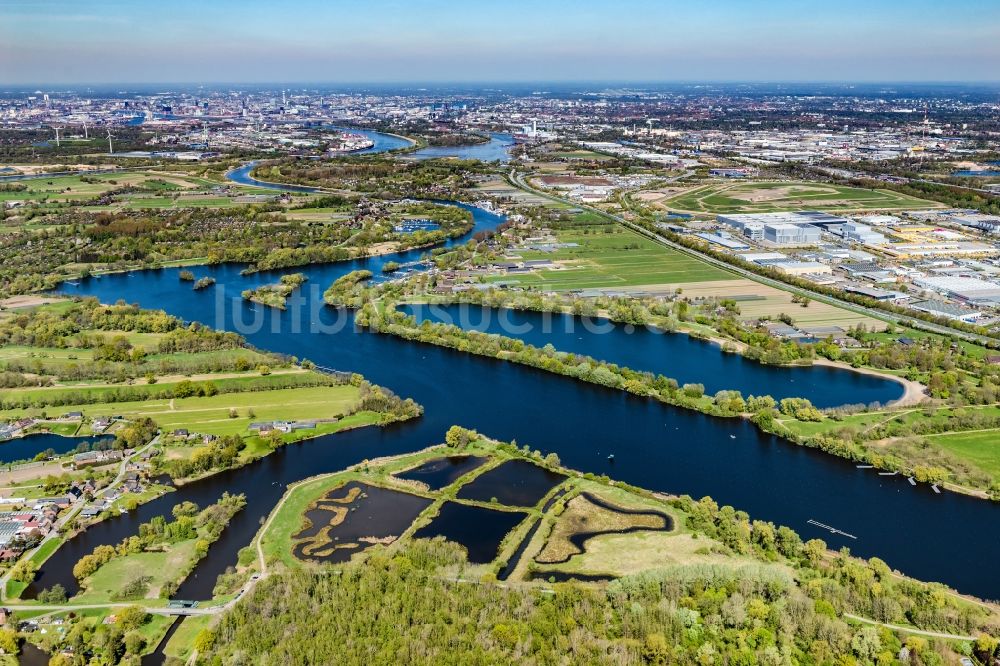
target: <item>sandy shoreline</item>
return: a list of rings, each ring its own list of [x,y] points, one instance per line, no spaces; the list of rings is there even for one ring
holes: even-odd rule
[[[902,407],[918,405],[927,399],[926,386],[918,382],[868,368],[857,368],[843,361],[834,361],[821,357],[817,357],[811,360],[811,365],[835,368],[877,377],[897,382],[904,387],[904,394],[899,398],[889,402],[884,406],[897,407]],[[711,337],[707,339],[725,349],[728,344],[733,351],[730,353],[742,353],[746,351],[747,345],[739,341],[718,337]],[[808,367],[808,364],[798,364],[792,363],[781,367]]]
[[[844,362],[831,360],[824,358],[817,358],[813,360],[813,365],[818,365],[842,369],[890,380],[900,383],[904,388],[904,394],[900,398],[890,402],[886,406],[913,406],[919,404],[928,398],[925,386],[918,382],[867,368],[856,368]]]

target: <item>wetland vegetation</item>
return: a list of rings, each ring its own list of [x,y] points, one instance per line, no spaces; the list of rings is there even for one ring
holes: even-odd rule
[[[1000,619],[994,612],[944,590],[895,575],[878,558],[867,561],[828,551],[822,540],[803,541],[791,530],[758,520],[708,499],[670,498],[556,466],[571,492],[528,512],[546,522],[545,534],[534,535],[526,556],[532,560],[564,540],[587,533],[584,549],[564,548],[576,567],[548,572],[522,565],[519,582],[500,589],[493,584],[495,568],[524,538],[526,513],[510,513],[507,525],[514,532],[488,547],[466,540],[471,521],[481,521],[488,505],[461,504],[451,486],[434,503],[444,502],[427,528],[365,551],[363,557],[340,563],[335,576],[329,569],[280,557],[273,547],[285,542],[276,533],[290,534],[296,511],[311,510],[306,496],[354,501],[369,483],[389,483],[398,471],[440,461],[443,452],[455,450],[454,445],[361,464],[348,471],[302,484],[289,493],[281,513],[261,538],[272,562],[285,562],[285,571],[262,583],[215,626],[205,629],[200,643],[213,655],[237,660],[252,647],[256,654],[283,654],[294,661],[303,653],[291,618],[309,613],[314,627],[330,627],[332,640],[310,647],[309,655],[353,653],[352,643],[373,636],[381,654],[405,652],[413,661],[432,661],[445,655],[473,659],[541,659],[570,650],[581,660],[694,661],[705,654],[757,663],[787,658],[816,664],[848,653],[860,661],[893,657],[904,645],[924,664],[944,663],[958,651],[990,649],[988,639],[977,642],[976,631],[991,631]],[[537,454],[483,439],[473,433],[461,447],[463,453],[498,459],[484,466],[494,470],[516,462],[546,465]],[[974,635],[968,644],[870,627],[849,619],[852,614],[881,621]],[[586,563],[593,554],[599,567],[606,561],[597,547],[606,541],[627,552],[628,573],[595,572]],[[562,616],[573,619],[573,642],[559,643],[564,632],[547,629],[545,623]],[[451,531],[434,527],[442,515],[455,526],[452,538],[465,546],[419,537]],[[631,638],[609,652],[607,628],[618,623]],[[421,617],[420,627],[399,633],[401,618]],[[456,484],[461,489],[487,472],[474,471]],[[436,621],[430,608],[447,611],[448,625]],[[567,585],[547,583],[550,578],[581,581]],[[722,634],[705,631],[710,626],[726,627]],[[426,638],[412,641],[414,631]]]

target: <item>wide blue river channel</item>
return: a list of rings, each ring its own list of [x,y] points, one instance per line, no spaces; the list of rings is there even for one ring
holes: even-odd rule
[[[34,590],[61,583],[73,594],[72,564],[99,544],[114,543],[135,532],[139,523],[168,512],[175,503],[188,499],[204,506],[225,492],[246,493],[248,502],[175,596],[182,599],[209,599],[217,575],[236,562],[238,550],[248,544],[289,483],[371,458],[413,451],[441,441],[449,425],[461,424],[495,437],[557,454],[570,468],[603,474],[650,489],[698,497],[706,495],[749,512],[752,517],[790,526],[807,539],[819,536],[834,548],[846,546],[860,556],[879,556],[908,575],[947,583],[964,592],[1000,599],[1000,540],[988,537],[1000,523],[1000,505],[948,492],[936,495],[930,487],[856,468],[853,463],[764,434],[740,419],[719,419],[518,365],[354,329],[352,313],[322,305],[322,292],[335,278],[362,267],[379,276],[385,261],[414,262],[421,251],[283,271],[305,273],[310,279],[284,312],[242,301],[241,290],[276,281],[278,273],[241,276],[237,265],[195,267],[195,277],[215,276],[217,286],[197,292],[178,279],[176,268],[104,276],[62,286],[63,292],[163,309],[181,318],[244,334],[254,346],[360,374],[420,403],[427,409],[423,418],[386,428],[366,428],[286,446],[260,461],[187,485],[126,515],[97,524],[63,546],[43,567]],[[679,335],[602,333],[579,328],[570,334],[552,333],[548,338],[556,347],[706,385],[709,389],[738,388],[746,394],[800,395],[820,405],[892,400],[900,395],[899,384],[821,368],[792,370],[758,365]],[[503,218],[470,206],[477,231],[495,227]],[[831,534],[808,521],[830,525],[855,538]]]

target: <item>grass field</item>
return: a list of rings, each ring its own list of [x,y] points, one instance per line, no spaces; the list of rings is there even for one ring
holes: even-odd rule
[[[217,350],[201,352],[185,352],[165,354],[157,353],[158,345],[156,338],[160,334],[143,334],[139,333],[127,336],[133,346],[141,347],[148,352],[143,362],[154,365],[153,370],[159,370],[161,361],[167,361],[181,373],[188,369],[204,368],[207,363],[235,362],[240,357],[247,359],[251,367],[269,364],[269,358],[258,352],[241,348]],[[49,374],[57,375],[71,366],[93,361],[93,349],[65,348],[44,348],[16,345],[0,347],[0,371],[5,367],[5,362],[14,362],[28,365],[31,372],[37,372],[43,369]],[[105,337],[113,338],[115,335],[104,333]]]
[[[807,308],[793,302],[791,293],[747,279],[731,276],[731,279],[696,283],[677,283],[660,285],[654,289],[642,289],[649,292],[682,290],[682,295],[693,300],[704,299],[734,299],[739,309],[741,319],[750,321],[765,317],[775,318],[781,314],[788,314],[798,326],[839,326],[844,329],[863,322],[869,330],[883,330],[887,324],[883,321],[819,301],[811,301]]]
[[[660,202],[667,209],[698,213],[758,213],[805,209],[854,211],[861,210],[899,210],[938,207],[936,203],[885,190],[875,190],[817,183],[793,182],[742,182],[738,183],[715,183],[698,187]]]
[[[25,191],[0,192],[0,201],[9,200],[66,202],[91,199],[112,190],[126,185],[142,187],[165,193],[191,191],[206,187],[202,179],[188,177],[183,174],[151,171],[123,171],[115,173],[70,175],[55,176],[48,178],[26,179],[19,182],[27,186]]]
[[[995,482],[1000,482],[1000,430],[984,430],[982,431],[960,432],[929,436],[928,440],[964,460],[974,465],[991,476]]]
[[[573,479],[573,485],[581,490],[590,492],[622,508],[641,510],[652,510],[668,514],[673,518],[673,530],[666,532],[638,532],[627,534],[607,534],[594,537],[585,542],[585,553],[572,556],[569,561],[561,564],[531,564],[546,545],[550,533],[544,526],[535,533],[510,579],[517,580],[526,575],[532,566],[543,571],[556,571],[595,574],[626,575],[676,564],[710,563],[739,565],[750,562],[750,558],[716,554],[709,552],[715,542],[706,538],[694,539],[685,525],[685,515],[675,508],[653,498],[641,496],[620,488],[611,487],[584,479]],[[562,515],[556,516],[551,512],[543,517],[544,522],[555,525],[554,536],[559,534],[558,524],[564,516],[572,517],[568,508]]]
[[[177,578],[178,574],[194,556],[197,538],[170,545],[168,550],[161,552],[143,552],[115,558],[102,566],[85,581],[86,588],[72,599],[73,603],[107,603],[115,601],[114,596],[127,584],[140,577],[151,577],[147,599],[157,599],[162,585]]]
[[[41,565],[43,563],[63,544],[63,537],[56,537],[48,540],[32,554],[30,559],[37,564]]]
[[[100,405],[105,400],[110,400],[112,405],[121,403],[114,402],[114,397],[122,387],[88,380],[84,383],[68,383],[62,386],[4,390],[2,398],[12,401],[24,401],[37,407],[0,411],[0,418],[16,416],[23,413],[37,415],[44,411],[60,412],[73,411],[83,411],[90,415],[104,415],[108,410],[94,412],[94,405]],[[314,384],[314,379],[309,372],[296,369],[283,371],[278,371],[266,376],[253,373],[223,373],[216,375],[201,375],[189,377],[193,381],[212,381],[221,391],[236,392],[261,391],[282,384]],[[169,381],[162,381],[156,384],[135,384],[127,388],[143,396],[155,396],[188,378],[176,377]],[[72,403],[76,409],[67,409],[63,403]],[[112,407],[113,414],[121,414]],[[53,408],[53,403],[60,403]]]
[[[1000,428],[982,430],[957,431],[926,435],[921,438],[895,438],[868,442],[870,448],[900,456],[911,465],[940,465],[952,471],[951,480],[960,484],[989,486],[991,482],[1000,484]],[[900,425],[913,426],[917,424],[936,425],[940,430],[947,427],[947,419],[961,413],[974,413],[986,419],[1000,417],[1000,405],[984,405],[958,408],[940,407],[911,408],[898,411],[879,411],[847,415],[837,419],[825,419],[819,422],[801,422],[781,418],[781,423],[797,435],[812,436],[846,429],[870,438],[878,435],[873,432],[876,427]]]
[[[358,400],[358,388],[349,385],[330,387],[322,386],[221,394],[215,396],[131,402],[119,402],[61,406],[50,411],[82,411],[89,417],[120,415],[128,419],[140,417],[151,417],[164,429],[186,428],[193,432],[220,435],[245,433],[250,421],[289,420],[332,417],[342,414]],[[0,418],[9,418],[41,410],[13,410],[0,413]],[[230,408],[237,410],[238,418],[230,418]],[[249,410],[253,410],[255,416],[249,417]]]
[[[525,260],[550,259],[559,267],[526,274],[491,276],[488,280],[548,291],[592,290],[597,289],[617,291],[670,292],[681,289],[684,296],[693,299],[731,298],[737,301],[743,319],[750,320],[787,314],[799,325],[850,327],[862,323],[872,330],[883,330],[885,322],[825,303],[814,301],[806,308],[792,302],[792,293],[742,278],[648,239],[620,226],[591,226],[589,234],[582,229],[560,230],[555,233],[560,243],[577,243],[576,247],[565,248],[549,253],[531,250],[515,252]],[[582,213],[576,217],[579,222],[598,221],[594,213]]]
[[[639,528],[651,530],[662,530],[666,527],[664,519],[652,514],[632,514],[610,510],[593,503],[583,495],[579,495],[568,502],[565,509],[560,515],[546,541],[544,548],[535,557],[536,561],[542,563],[558,563],[580,552],[576,544],[572,543],[572,537],[580,533],[589,532],[618,532],[633,528]],[[589,551],[589,544],[584,544],[584,548]],[[593,541],[601,537],[593,537]]]
[[[208,627],[213,622],[214,618],[210,616],[190,616],[183,618],[178,618],[181,624],[164,648],[164,655],[185,661],[193,649],[194,640],[200,631]]]
[[[560,264],[560,269],[544,270],[529,275],[506,276],[494,278],[546,290],[566,290],[622,287],[671,283],[703,282],[732,279],[733,275],[696,259],[660,245],[624,228],[610,225],[588,234],[581,230],[557,231],[559,243],[577,243],[577,247],[564,248],[551,253],[532,251],[517,252],[525,259],[549,259]]]
[[[17,181],[27,188],[23,191],[0,192],[0,201],[25,201],[39,206],[44,210],[55,209],[64,204],[87,202],[124,186],[138,187],[145,191],[116,195],[113,202],[107,204],[83,206],[82,210],[97,212],[126,209],[168,209],[204,207],[223,208],[245,205],[236,202],[233,196],[222,196],[212,190],[222,183],[175,171],[141,170],[126,170],[118,172],[99,174],[65,175]],[[260,193],[259,189],[229,184],[236,196],[246,193]]]

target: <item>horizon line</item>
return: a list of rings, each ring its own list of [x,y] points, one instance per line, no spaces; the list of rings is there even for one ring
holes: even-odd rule
[[[423,87],[446,86],[553,85],[616,85],[620,86],[663,85],[843,85],[847,86],[866,85],[943,85],[947,86],[976,85],[1000,86],[1000,79],[937,80],[891,79],[664,79],[551,79],[459,80],[405,80],[401,81],[383,80],[227,80],[207,81],[181,80],[137,81],[81,81],[77,82],[55,81],[44,81],[20,83],[0,81],[0,87],[13,88],[27,88],[45,86],[73,87],[88,86],[181,86],[234,86],[239,85],[272,86],[419,86]]]

